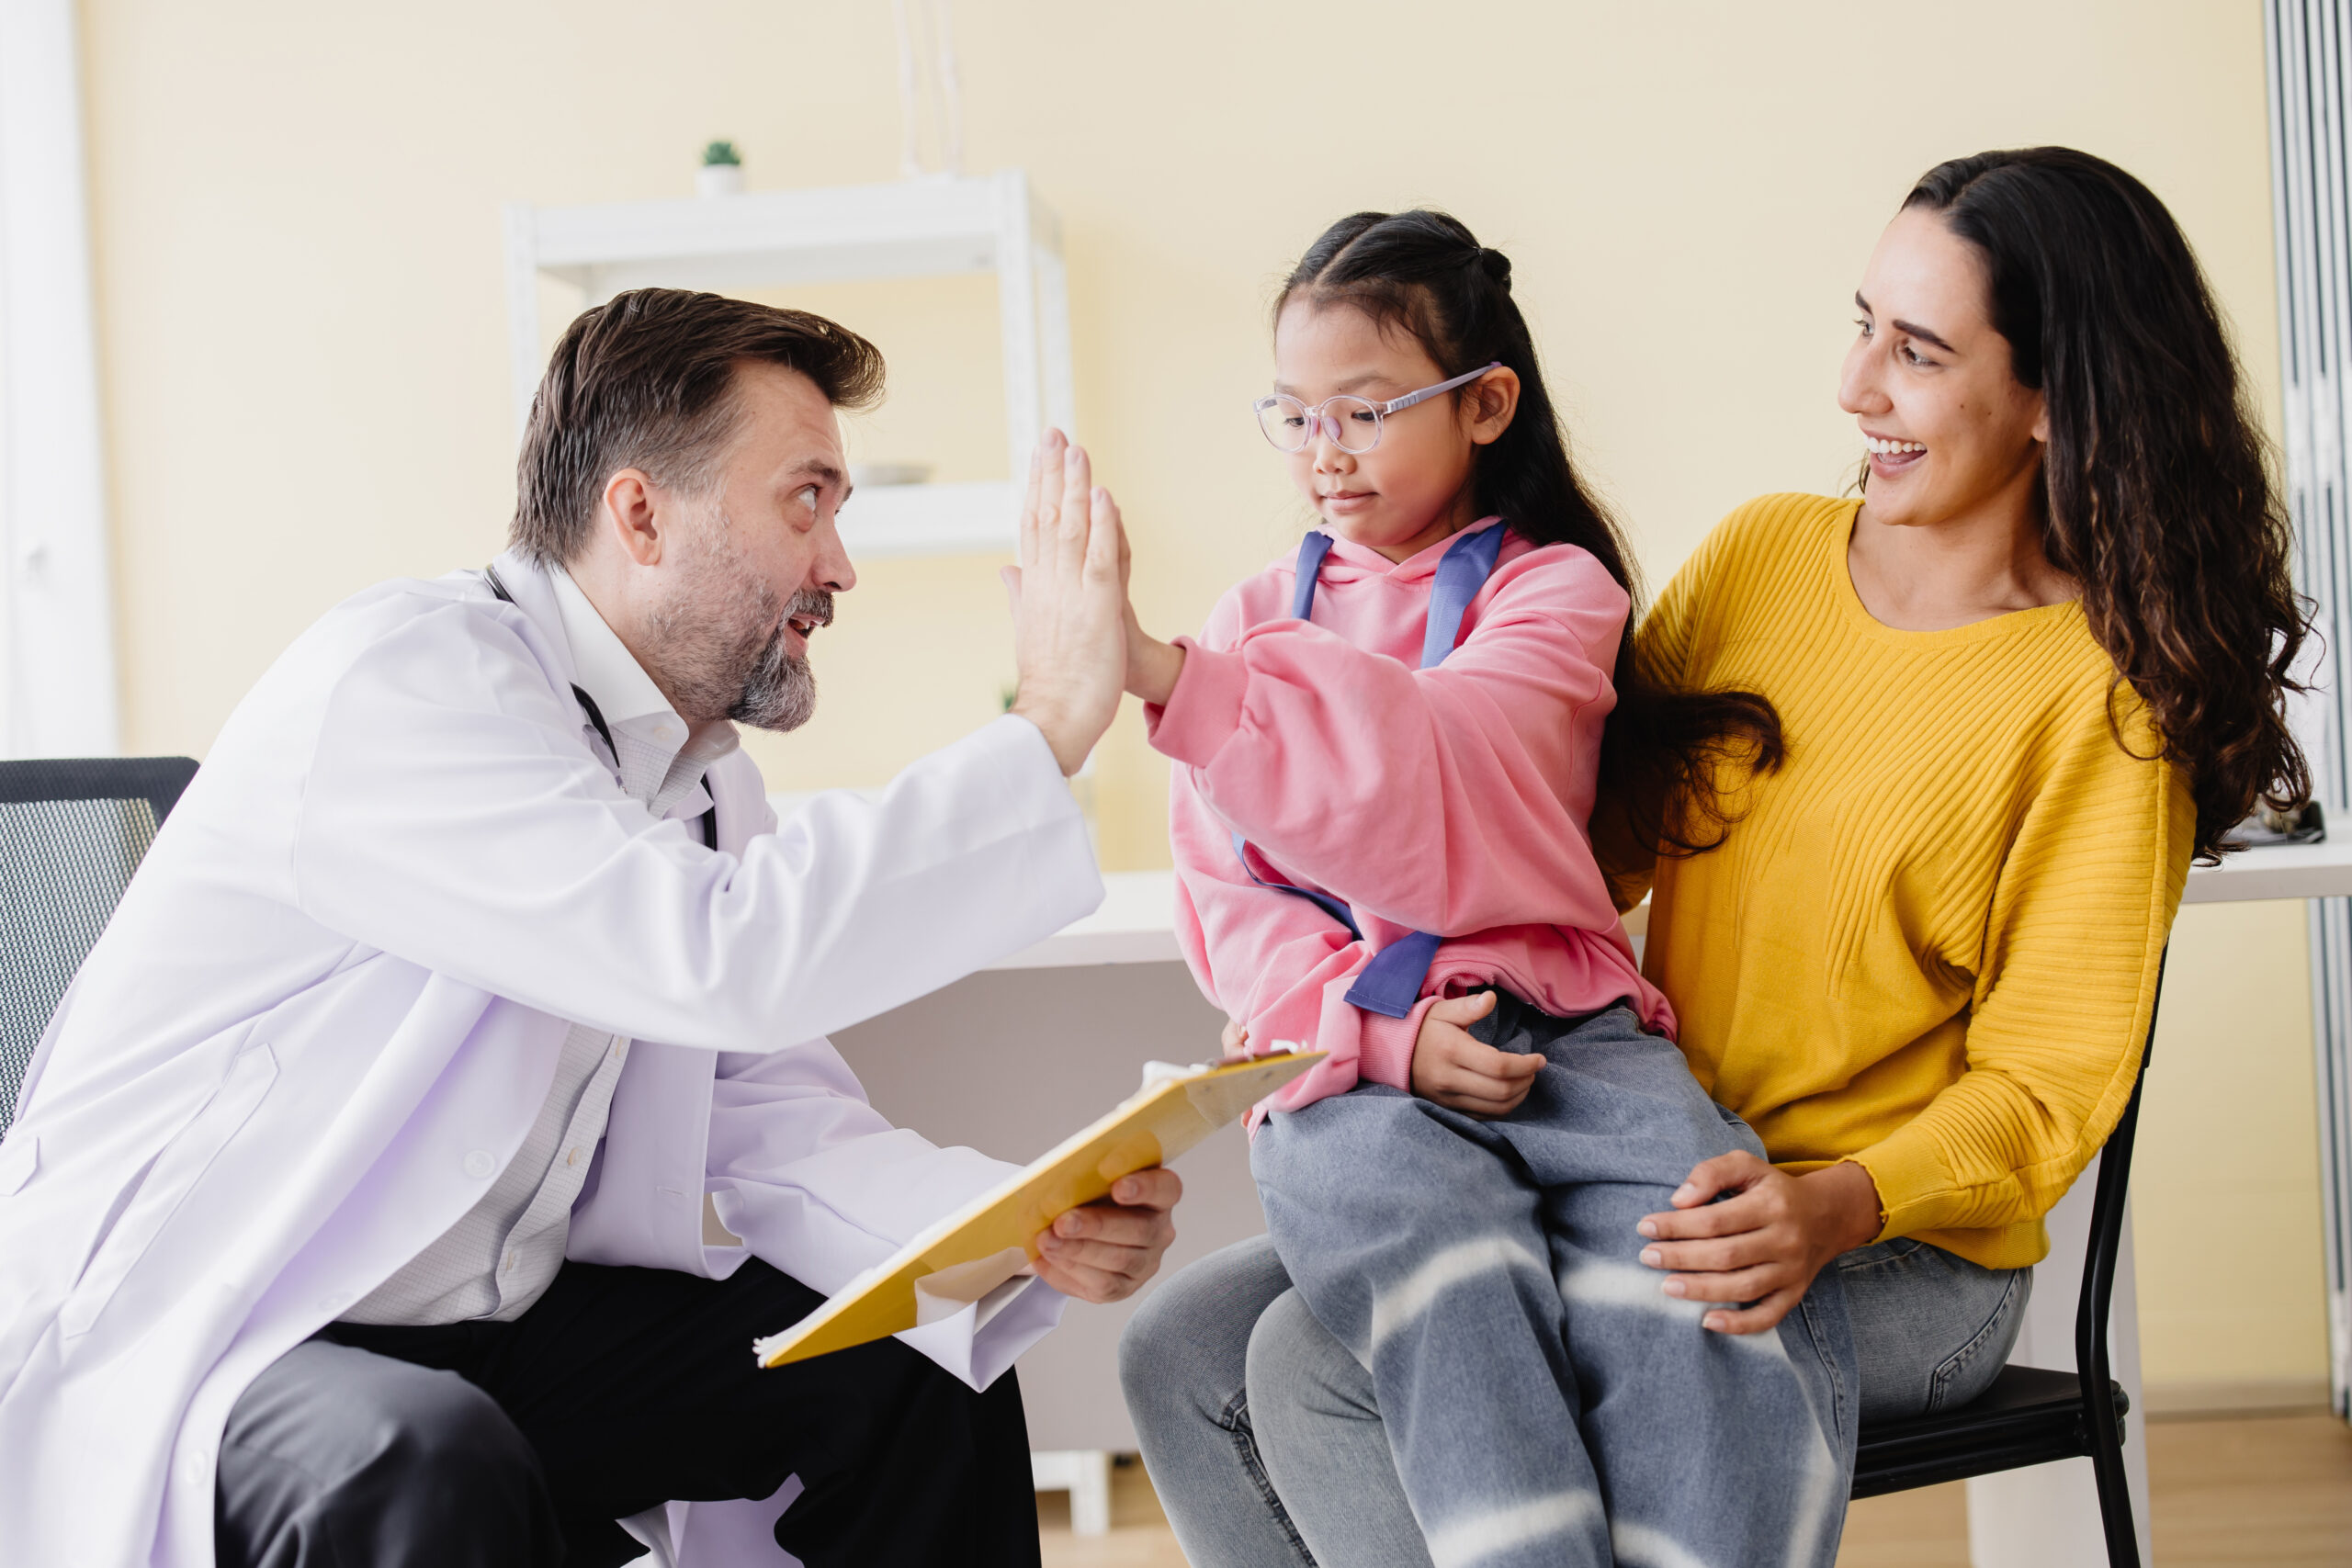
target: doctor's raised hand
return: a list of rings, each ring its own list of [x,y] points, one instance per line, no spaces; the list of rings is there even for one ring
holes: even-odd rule
[[[1057,430],[1049,430],[1033,457],[1020,526],[1020,566],[1003,573],[1012,600],[1020,691],[1012,711],[1037,725],[1067,775],[1077,772],[1115,713],[1125,682],[1126,612],[1122,519],[1107,490],[1092,485],[1089,456]],[[1037,1276],[1063,1294],[1098,1303],[1124,1299],[1152,1276],[1175,1235],[1170,1213],[1182,1193],[1181,1181],[1172,1171],[1150,1168],[1123,1179],[1106,1201],[1065,1213],[1040,1240]]]
[[[1108,491],[1092,484],[1089,457],[1057,430],[1049,430],[1033,457],[1019,529],[1019,566],[1003,572],[1013,606],[1019,690],[1012,712],[1030,720],[1043,733],[1066,775],[1075,773],[1110,723],[1125,685],[1125,600],[1121,570],[1123,535],[1119,513]]]

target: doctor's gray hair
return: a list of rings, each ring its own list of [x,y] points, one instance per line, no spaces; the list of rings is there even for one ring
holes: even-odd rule
[[[807,375],[833,406],[861,410],[879,400],[886,381],[883,356],[872,343],[830,321],[809,313],[690,291],[647,288],[625,292],[577,317],[562,335],[532,403],[518,462],[518,499],[509,541],[545,566],[570,562],[585,547],[604,488],[616,472],[634,467],[664,486],[692,494],[713,487],[738,420],[735,367],[746,360],[772,363]]]

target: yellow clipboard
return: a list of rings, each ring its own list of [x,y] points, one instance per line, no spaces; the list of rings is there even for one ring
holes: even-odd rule
[[[791,1328],[754,1343],[760,1366],[773,1368],[886,1337],[919,1326],[918,1280],[946,1271],[987,1270],[983,1289],[1011,1276],[1021,1257],[1036,1258],[1036,1239],[1063,1212],[1103,1199],[1120,1177],[1169,1163],[1323,1059],[1325,1052],[1275,1054],[1150,1083],[1114,1110],[903,1246],[897,1254],[862,1275]]]

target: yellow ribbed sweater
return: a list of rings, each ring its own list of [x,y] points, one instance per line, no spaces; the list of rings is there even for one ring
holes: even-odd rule
[[[1885,1237],[1916,1236],[1991,1268],[2027,1266],[2048,1252],[2042,1221],[2121,1116],[2149,1023],[2161,957],[2190,858],[2195,810],[2185,782],[2156,752],[2146,712],[2126,686],[2113,695],[2126,751],[2109,718],[2112,668],[2074,603],[2008,614],[1948,631],[1900,632],[1872,619],[1853,590],[1845,554],[1860,502],[1786,494],[1749,502],[1724,522],[1675,578],[1640,629],[1638,657],[1674,687],[1760,691],[1780,711],[1790,750],[1784,768],[1746,788],[1747,815],[1716,852],[1657,863],[1644,967],[1672,1002],[1692,1072],[1715,1100],[1750,1122],[1776,1164],[1797,1174],[1849,1157],[1870,1170],[1883,1201]],[[1635,900],[1654,870],[1622,858],[1619,898]]]

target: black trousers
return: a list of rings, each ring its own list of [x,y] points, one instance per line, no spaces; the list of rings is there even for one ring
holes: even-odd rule
[[[665,1270],[566,1264],[551,1289],[519,1319],[419,1328],[333,1325],[265,1370],[235,1404],[225,1428],[219,1472],[216,1550],[220,1568],[615,1568],[644,1551],[615,1521],[670,1500],[765,1498],[795,1474],[806,1487],[776,1524],[776,1542],[809,1567],[1035,1568],[1040,1554],[1024,1414],[1012,1373],[980,1394],[894,1339],[770,1371],[757,1369],[749,1347],[813,1311],[820,1296],[756,1259],[722,1282]]]

